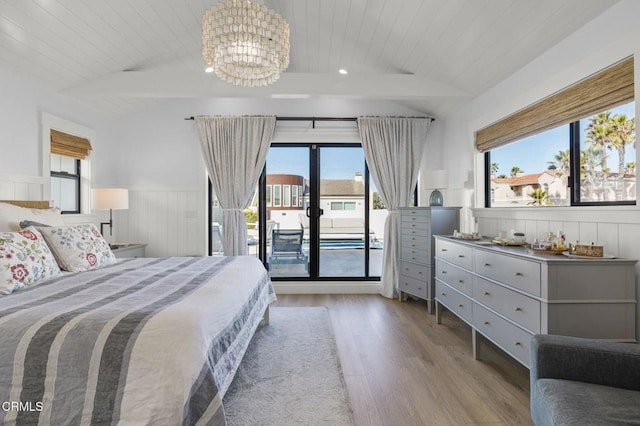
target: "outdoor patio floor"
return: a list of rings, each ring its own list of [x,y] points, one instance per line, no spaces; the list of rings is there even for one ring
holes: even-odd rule
[[[351,249],[342,248],[338,249],[320,249],[320,262],[319,273],[320,277],[364,277],[364,255],[365,253],[363,249]],[[271,266],[271,277],[303,277],[308,276],[304,264],[277,264]],[[369,277],[379,277],[381,273],[383,250],[379,249],[369,250],[369,263],[370,267],[369,272]]]

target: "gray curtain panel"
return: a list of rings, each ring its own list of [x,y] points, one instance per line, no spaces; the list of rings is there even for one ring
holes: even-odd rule
[[[247,237],[246,222],[243,210],[249,202],[265,163],[267,154],[274,132],[276,120],[275,116],[250,116],[234,117],[212,116],[196,116],[195,120],[200,144],[215,194],[223,211],[222,228],[222,236],[223,254],[227,256],[247,255]]]
[[[366,161],[371,173],[372,178],[389,213],[385,222],[382,272],[381,281],[381,295],[392,299],[398,296],[399,264],[399,228],[398,207],[409,207],[416,184],[427,134],[432,119],[388,117],[358,117],[358,126]]]

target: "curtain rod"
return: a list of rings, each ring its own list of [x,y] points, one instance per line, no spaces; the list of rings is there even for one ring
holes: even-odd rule
[[[357,117],[282,117],[276,116],[276,121],[313,121],[311,122],[320,121],[357,121]],[[391,117],[403,118],[426,119],[430,119],[432,123],[436,119],[432,117],[405,117],[393,116]],[[196,118],[193,116],[184,118],[184,120],[193,120]]]

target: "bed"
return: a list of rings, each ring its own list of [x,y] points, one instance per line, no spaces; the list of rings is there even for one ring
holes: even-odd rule
[[[179,257],[159,259],[144,258],[126,259],[88,271],[62,274],[0,297],[0,408],[0,420],[7,424],[50,424],[54,425],[99,424],[224,424],[224,411],[221,401],[259,323],[268,319],[268,305],[275,300],[275,293],[265,269],[256,257]]]

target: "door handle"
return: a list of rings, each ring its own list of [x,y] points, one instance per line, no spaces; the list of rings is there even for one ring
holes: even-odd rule
[[[306,212],[306,216],[310,218],[313,217],[319,217],[323,215],[324,213],[323,209],[317,207],[312,209],[311,207],[307,207]]]

